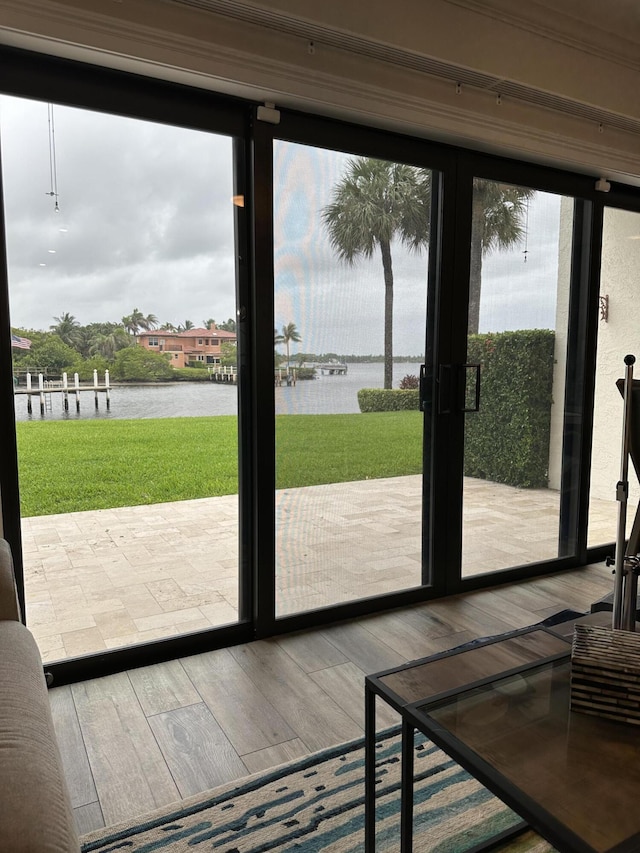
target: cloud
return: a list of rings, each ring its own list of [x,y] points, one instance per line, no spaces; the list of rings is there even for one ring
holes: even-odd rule
[[[54,199],[46,194],[52,185],[47,104],[11,98],[1,98],[2,137],[12,325],[47,329],[59,313],[70,312],[79,322],[118,321],[135,307],[176,324],[190,318],[196,325],[210,316],[222,320],[235,315],[235,278],[232,191],[232,140],[217,135],[59,106],[54,107],[55,155],[59,213],[54,212]]]
[[[11,324],[28,329],[48,329],[56,316],[69,312],[81,323],[119,320],[135,308],[164,322],[199,324],[210,316],[222,320],[235,316],[235,253],[233,223],[232,139],[219,135],[61,106],[54,106],[56,170],[52,171],[47,103],[0,97],[1,135],[8,246]],[[277,140],[274,147],[275,325],[295,322],[303,339],[297,347],[307,352],[378,353],[383,351],[385,290],[380,252],[349,266],[337,260],[320,216],[352,155]],[[484,261],[481,330],[554,326],[559,223],[559,198],[538,192],[530,204],[526,264],[521,248],[487,257]],[[413,254],[396,242],[392,247],[394,278],[394,349],[397,354],[420,355],[425,350],[428,252]],[[48,193],[56,176],[60,213],[54,213],[54,200]]]

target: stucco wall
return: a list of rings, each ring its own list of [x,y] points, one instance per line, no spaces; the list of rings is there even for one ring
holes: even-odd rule
[[[562,198],[561,205],[558,252],[558,279],[555,330],[555,359],[553,381],[553,398],[551,416],[549,463],[549,489],[559,489],[561,482],[562,446],[564,415],[564,406],[568,319],[574,201],[570,198]]]
[[[630,352],[639,360],[635,370],[635,377],[640,379],[640,325],[638,321],[638,302],[640,295],[640,214],[606,208],[604,221],[601,284],[601,294],[609,296],[608,321],[599,321],[594,417],[593,451],[591,473],[591,497],[615,501],[615,488],[620,472],[623,406],[621,396],[615,385],[616,380],[624,375],[624,356]],[[630,466],[630,498],[638,500],[638,486],[636,478]]]

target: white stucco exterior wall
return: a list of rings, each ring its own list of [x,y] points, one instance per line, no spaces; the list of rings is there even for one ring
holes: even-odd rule
[[[615,488],[620,472],[623,409],[622,398],[614,382],[624,375],[624,356],[629,353],[634,354],[638,360],[634,376],[640,379],[640,328],[637,309],[640,292],[640,214],[610,208],[605,210],[603,237],[601,283],[600,294],[609,296],[608,321],[600,320],[598,331],[593,443],[591,474],[591,498],[615,500]],[[638,482],[630,464],[630,499],[638,500]]]
[[[554,363],[549,458],[549,489],[559,489],[561,482],[562,456],[566,362],[568,335],[569,293],[570,283],[574,202],[572,198],[563,197],[561,201],[558,252],[558,276],[556,310]]]

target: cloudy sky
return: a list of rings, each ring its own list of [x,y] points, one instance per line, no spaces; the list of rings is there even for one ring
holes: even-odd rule
[[[0,97],[2,159],[8,241],[11,320],[13,327],[47,330],[62,313],[73,314],[80,324],[120,320],[135,308],[176,325],[190,319],[197,327],[211,317],[220,322],[235,315],[231,139],[210,134],[57,106],[53,108],[58,214],[51,196],[52,182],[49,110],[46,103]],[[347,156],[288,143],[277,143],[275,153],[275,242],[276,326],[294,321],[301,335],[299,349],[309,352],[382,353],[384,283],[380,255],[349,268],[335,260],[319,216],[348,160]],[[526,264],[522,248],[485,259],[481,331],[554,326],[558,243],[559,198],[539,193],[530,205]],[[411,255],[400,245],[393,247],[395,294],[394,319],[395,353],[411,355],[424,352],[427,254]]]

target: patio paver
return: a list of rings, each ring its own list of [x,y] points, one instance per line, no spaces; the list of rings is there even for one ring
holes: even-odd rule
[[[238,594],[237,496],[231,496],[22,519],[22,528],[28,621],[46,662],[236,622]],[[277,494],[277,616],[419,585],[421,574],[421,477],[411,476],[283,490]],[[557,492],[545,489],[525,490],[478,480],[465,480],[464,576],[554,557],[557,549]],[[615,539],[617,511],[616,501],[591,501],[590,530],[593,545]]]

